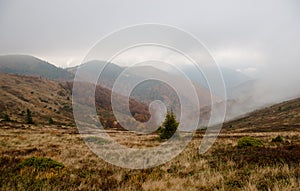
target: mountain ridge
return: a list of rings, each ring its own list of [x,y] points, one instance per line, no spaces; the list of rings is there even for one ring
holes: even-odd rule
[[[0,72],[5,73],[15,74],[26,75],[39,76],[44,77],[49,79],[62,80],[71,80],[74,78],[74,74],[71,73],[48,62],[30,55],[1,55],[0,58]]]

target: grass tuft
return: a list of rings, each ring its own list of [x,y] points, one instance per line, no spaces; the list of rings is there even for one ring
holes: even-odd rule
[[[246,136],[247,137],[243,137],[238,140],[238,148],[250,147],[255,146],[253,147],[261,146],[263,145],[262,141],[258,139],[252,137]]]
[[[33,157],[26,159],[20,163],[19,164],[17,167],[19,168],[28,167],[33,167],[37,169],[43,169],[60,168],[64,168],[64,166],[63,164],[49,158],[39,157]]]
[[[92,137],[88,137],[84,138],[84,141],[91,143],[96,143],[94,144],[102,145],[110,143],[110,141],[99,137],[91,136]]]

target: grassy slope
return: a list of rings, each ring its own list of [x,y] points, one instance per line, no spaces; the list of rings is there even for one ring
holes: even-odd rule
[[[297,99],[255,112],[247,117],[225,124],[226,127],[213,146],[205,155],[199,155],[197,150],[204,132],[198,132],[184,152],[166,164],[154,168],[143,170],[135,170],[123,169],[112,165],[100,159],[88,149],[78,134],[70,134],[68,130],[50,126],[43,128],[32,126],[28,128],[13,128],[2,122],[0,130],[0,184],[2,190],[21,190],[25,189],[36,190],[42,188],[46,190],[177,190],[298,190],[300,186],[300,169],[299,165],[300,157],[300,147],[299,118],[299,99]],[[109,131],[111,136],[122,144],[133,147],[138,146],[148,147],[159,144],[155,137],[143,136],[135,136],[127,132]],[[32,156],[48,157],[65,164],[65,169],[49,169],[39,170],[34,167],[16,168],[20,162]],[[237,140],[246,135],[262,140],[264,146],[260,147],[237,148]],[[279,143],[274,143],[270,140],[280,134],[285,141]],[[280,127],[286,122],[285,128],[273,128],[271,132],[267,127]]]
[[[295,99],[283,102],[261,110],[255,111],[242,118],[235,120],[229,122],[224,125],[224,130],[235,132],[265,132],[270,131],[268,132],[285,131],[300,131],[300,98]]]
[[[25,123],[26,111],[28,109],[32,112],[33,120],[35,123],[43,125],[48,124],[50,116],[56,124],[67,125],[73,125],[74,123],[72,109],[72,97],[71,93],[72,89],[72,84],[68,82],[61,82],[50,80],[44,78],[31,76],[24,76],[12,74],[6,74],[0,73],[0,121],[6,113],[13,120],[20,123]],[[102,114],[109,115],[109,119],[105,119],[111,125],[115,120],[111,111],[110,97],[111,91],[105,88],[98,86],[96,89],[96,104],[97,108],[100,112],[100,118],[102,119]],[[147,106],[131,99],[130,101],[131,111],[136,113],[136,118],[145,119],[149,116]],[[88,91],[91,85],[87,84],[82,84],[82,92]],[[124,99],[121,95],[119,99]],[[83,103],[88,100],[83,99]]]
[[[63,87],[61,83],[54,81],[48,80],[43,78],[30,76],[22,76],[10,74],[0,74],[0,115],[8,114],[12,120],[15,120],[21,123],[25,121],[26,115],[26,110],[29,109],[32,111],[33,120],[37,123],[41,123],[44,124],[48,123],[49,117],[52,117],[54,121],[58,122],[62,124],[69,124],[73,123],[71,109],[71,96],[70,92]]]

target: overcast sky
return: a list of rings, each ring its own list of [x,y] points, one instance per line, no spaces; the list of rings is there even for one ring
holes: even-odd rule
[[[237,0],[221,1],[185,1],[165,0],[161,1],[155,0],[121,0],[117,1],[111,0],[63,0],[51,0],[47,1],[35,0],[18,1],[14,0],[0,0],[0,54],[29,54],[46,60],[56,65],[63,67],[71,66],[80,64],[86,54],[95,43],[104,36],[112,32],[129,25],[145,23],[155,23],[166,24],[178,27],[191,33],[203,42],[211,51],[213,55],[221,66],[226,66],[254,76],[258,71],[263,71],[276,68],[273,73],[287,67],[294,68],[291,72],[299,71],[300,51],[300,0],[253,0],[243,1]]]

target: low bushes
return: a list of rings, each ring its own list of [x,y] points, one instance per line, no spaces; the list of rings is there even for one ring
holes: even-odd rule
[[[88,137],[84,138],[84,141],[91,143],[94,143],[100,145],[108,144],[111,142],[108,140],[104,139],[100,137],[90,136],[92,137]]]
[[[32,157],[27,159],[26,159],[20,163],[19,162],[18,168],[27,167],[33,167],[37,169],[42,169],[59,168],[64,168],[64,166],[63,164],[49,158],[39,157]]]
[[[245,136],[247,137],[243,137],[238,140],[238,148],[241,148],[255,146],[253,147],[262,146],[263,144],[263,142],[261,140],[253,138],[254,137]]]
[[[282,137],[279,135],[271,140],[273,141],[271,142],[275,142],[279,143],[284,141]]]

